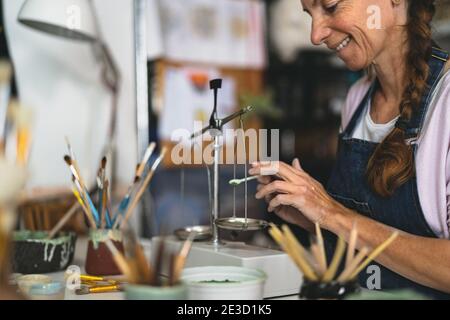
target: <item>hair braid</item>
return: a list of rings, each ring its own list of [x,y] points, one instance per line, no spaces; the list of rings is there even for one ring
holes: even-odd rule
[[[400,105],[400,117],[399,121],[408,122],[412,115],[413,111],[419,108],[423,92],[426,88],[426,83],[429,70],[428,64],[428,60],[431,54],[432,46],[431,21],[435,12],[434,0],[408,0],[408,16],[407,29],[408,53],[406,59],[407,70],[405,79],[407,84],[403,93]],[[389,196],[393,194],[396,189],[410,179],[414,174],[414,164],[412,148],[405,143],[405,128],[397,125],[380,144],[376,148],[368,163],[366,174],[369,186],[378,194],[382,196]]]

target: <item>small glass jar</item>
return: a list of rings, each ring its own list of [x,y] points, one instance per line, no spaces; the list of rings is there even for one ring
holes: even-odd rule
[[[358,280],[342,283],[335,281],[323,283],[323,282],[304,280],[304,281],[301,287],[299,295],[301,299],[316,300],[321,299],[336,300],[340,300],[344,299],[347,295],[360,292],[360,286]]]
[[[88,274],[101,276],[108,275],[120,275],[121,271],[116,264],[112,255],[105,242],[109,239],[119,251],[119,252],[124,253],[123,239],[122,232],[116,229],[92,229],[89,234],[89,237],[85,269]]]

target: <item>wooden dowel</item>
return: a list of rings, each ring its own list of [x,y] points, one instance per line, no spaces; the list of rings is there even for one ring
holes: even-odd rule
[[[329,267],[324,275],[322,279],[323,282],[328,282],[332,281],[336,273],[344,253],[346,244],[343,238],[339,237],[338,240],[335,252]]]
[[[337,281],[342,283],[347,281],[352,280],[349,276],[351,275],[364,258],[367,254],[368,254],[369,250],[367,247],[363,247],[358,253],[346,267],[338,278]]]
[[[322,272],[325,273],[327,269],[327,262],[324,244],[323,236],[321,231],[320,226],[318,222],[315,223],[315,228],[318,246],[319,248],[320,257],[319,264],[321,270],[325,270]]]
[[[319,245],[316,243],[312,243],[310,249],[314,258],[315,263],[317,266],[317,268],[316,273],[317,273],[319,277],[321,277],[325,274],[326,270],[326,266],[322,264],[321,263],[321,255]]]
[[[303,255],[304,249],[298,242],[287,226],[282,227],[285,232],[285,235],[272,223],[269,232],[280,245],[281,247],[294,261],[305,276],[312,281],[317,281],[318,277],[317,276],[312,268],[306,260]]]
[[[391,236],[382,243],[375,249],[369,255],[359,267],[354,271],[350,277],[352,279],[356,277],[366,266],[380,254],[396,239],[399,234],[396,230]]]
[[[348,249],[347,248],[346,263],[345,262],[346,267],[349,266],[353,259],[354,255],[354,251],[355,251],[358,234],[357,228],[356,227],[356,223],[354,223],[352,229],[350,233]]]

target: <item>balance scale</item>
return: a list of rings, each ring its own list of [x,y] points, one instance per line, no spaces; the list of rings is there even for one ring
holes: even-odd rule
[[[235,202],[233,206],[233,217],[225,218],[219,218],[219,181],[220,139],[223,125],[240,116],[241,129],[243,129],[242,115],[252,110],[250,106],[220,120],[217,114],[217,92],[221,87],[221,79],[210,80],[210,87],[214,92],[214,108],[210,118],[209,125],[196,133],[192,134],[191,139],[199,136],[208,131],[214,138],[213,204],[210,217],[211,225],[212,240],[194,242],[188,256],[185,267],[214,266],[238,266],[258,269],[264,271],[267,276],[264,292],[264,298],[268,298],[298,294],[303,280],[302,274],[286,253],[282,251],[249,245],[242,242],[226,241],[219,239],[218,228],[244,232],[263,229],[269,225],[266,221],[248,218],[247,213],[247,166],[245,163],[245,217],[241,218],[235,216]],[[177,237],[164,238],[165,245],[170,250],[179,250],[184,242]],[[153,237],[151,247],[156,248],[162,237]],[[169,268],[167,262],[162,269],[162,274],[167,276]]]

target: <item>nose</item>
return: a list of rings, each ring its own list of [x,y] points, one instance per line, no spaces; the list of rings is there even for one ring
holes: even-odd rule
[[[325,20],[324,19],[314,20],[314,18],[312,22],[311,37],[311,42],[315,45],[320,45],[325,42],[325,41],[329,36],[331,32],[331,30],[327,25]]]

